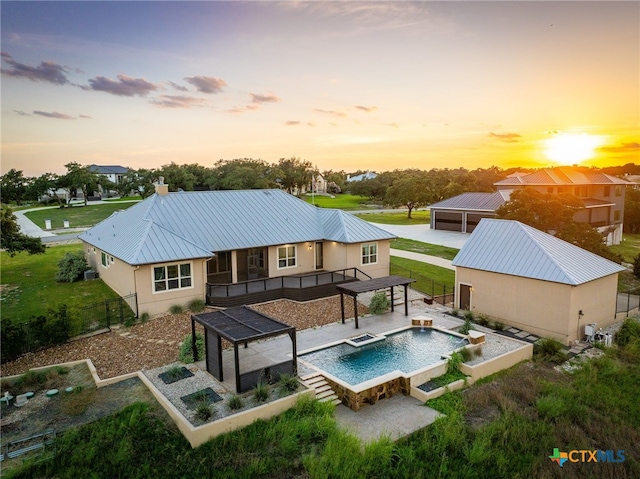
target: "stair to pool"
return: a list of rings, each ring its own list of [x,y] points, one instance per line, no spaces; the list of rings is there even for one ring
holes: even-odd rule
[[[316,399],[321,402],[329,402],[334,405],[341,404],[341,401],[321,373],[314,373],[300,378],[307,386],[315,389],[316,395]]]

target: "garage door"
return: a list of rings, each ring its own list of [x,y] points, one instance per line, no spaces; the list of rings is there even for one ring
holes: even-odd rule
[[[493,216],[494,215],[478,214],[474,214],[468,213],[467,216],[466,228],[466,232],[469,233],[473,232],[473,231],[478,224],[482,218],[492,218]]]
[[[435,213],[435,230],[442,230],[455,231],[462,232],[462,213],[457,213],[437,211]]]

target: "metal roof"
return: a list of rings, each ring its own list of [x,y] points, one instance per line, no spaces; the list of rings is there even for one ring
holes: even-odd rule
[[[113,215],[81,235],[81,239],[130,264],[145,264],[211,256],[213,252],[313,241],[327,240],[348,243],[355,243],[395,238],[395,236],[363,220],[342,211],[318,208],[281,190],[228,190],[224,191],[190,192],[171,193],[164,195],[154,195],[128,209]]]
[[[100,174],[128,174],[128,168],[117,165],[97,165],[93,164],[89,166],[90,171]]]
[[[600,172],[580,172],[570,168],[558,167],[556,168],[543,169],[529,174],[517,173],[511,175],[505,179],[495,183],[496,186],[503,185],[512,185],[516,184],[529,185],[569,185],[620,184],[630,184],[626,181]]]
[[[431,209],[448,209],[461,210],[494,211],[504,204],[506,200],[504,192],[495,192],[493,193],[465,193],[433,204],[428,207]]]
[[[219,311],[192,315],[192,319],[206,327],[215,331],[221,336],[235,344],[243,342],[256,340],[289,333],[295,332],[295,327],[286,324],[252,309],[246,306],[242,306]]]
[[[453,261],[454,266],[474,269],[571,285],[578,285],[620,272],[624,270],[620,265],[517,221],[492,219],[482,219]]]
[[[400,276],[391,275],[388,276],[344,284],[337,285],[336,288],[343,293],[353,296],[357,296],[357,294],[397,286],[406,286],[416,280]]]

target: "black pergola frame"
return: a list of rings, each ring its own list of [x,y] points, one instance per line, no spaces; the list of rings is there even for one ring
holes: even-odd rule
[[[354,302],[355,328],[359,329],[357,302],[357,294],[382,289],[390,288],[391,292],[391,311],[394,312],[394,303],[393,298],[395,286],[404,286],[404,294],[405,316],[408,316],[408,285],[416,280],[394,275],[335,286],[340,293],[341,305],[341,312],[342,324],[345,324],[344,294],[352,296]]]
[[[224,310],[198,314],[191,316],[192,335],[192,344],[194,361],[198,361],[198,353],[196,345],[195,322],[201,324],[205,329],[205,353],[208,372],[221,381],[223,381],[222,348],[222,337],[233,344],[234,352],[236,391],[241,393],[241,381],[238,344],[244,344],[246,348],[249,342],[265,339],[281,335],[288,334],[292,342],[292,366],[293,374],[297,376],[297,355],[296,328],[246,306],[241,306]],[[217,339],[217,359],[218,371],[209,371],[209,353],[207,331],[213,332]]]

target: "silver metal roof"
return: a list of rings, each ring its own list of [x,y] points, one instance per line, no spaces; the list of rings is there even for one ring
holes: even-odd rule
[[[516,173],[501,181],[494,183],[495,186],[504,185],[525,184],[536,185],[569,185],[618,184],[630,184],[626,181],[600,172],[580,172],[570,168],[557,167],[555,168],[544,169],[528,174]]]
[[[482,219],[453,261],[454,266],[469,268],[572,285],[578,285],[620,272],[624,270],[620,265],[517,221],[492,219]]]
[[[493,193],[465,193],[433,204],[428,207],[431,209],[442,209],[465,210],[488,211],[493,212],[503,205],[508,197],[505,198],[504,192],[495,192]]]
[[[348,243],[354,243],[396,238],[395,236],[363,220],[342,211],[318,208],[280,190],[232,190],[224,191],[170,193],[166,195],[154,195],[128,209],[113,215],[81,235],[81,239],[131,264],[145,264],[211,256],[213,252],[313,241],[327,240]]]

